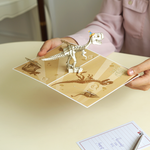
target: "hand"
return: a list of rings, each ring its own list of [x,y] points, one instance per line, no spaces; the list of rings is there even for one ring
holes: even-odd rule
[[[39,56],[43,56],[46,55],[47,52],[52,49],[58,46],[62,43],[61,40],[65,40],[71,43],[76,44],[78,43],[72,38],[68,37],[64,38],[56,38],[48,40],[44,43],[37,55]]]
[[[130,75],[134,75],[138,74],[142,72],[143,72],[145,73],[141,76],[135,79],[127,84],[125,85],[133,89],[136,89],[146,91],[149,89],[150,89],[150,59],[147,59],[147,60],[138,65],[131,68],[127,71],[127,74]]]

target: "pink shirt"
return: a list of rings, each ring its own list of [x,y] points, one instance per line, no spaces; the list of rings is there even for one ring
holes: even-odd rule
[[[103,0],[103,3],[99,13],[96,17],[94,21],[91,23],[85,28],[75,34],[70,36],[71,37],[75,39],[79,44],[79,45],[83,45],[88,42],[89,36],[89,32],[88,34],[89,29],[92,33],[96,33],[101,32],[104,34],[104,40],[102,41],[102,45],[98,46],[99,45],[90,45],[88,48],[102,55],[106,56],[110,54],[110,53],[114,51],[118,52],[120,51],[126,53],[139,55],[146,56],[150,56],[150,11],[149,0]]]

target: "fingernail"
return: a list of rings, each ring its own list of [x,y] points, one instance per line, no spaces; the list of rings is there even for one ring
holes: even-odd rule
[[[134,71],[131,69],[128,70],[129,75],[134,75]]]

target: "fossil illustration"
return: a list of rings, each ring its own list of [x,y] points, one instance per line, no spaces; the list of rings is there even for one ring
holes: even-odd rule
[[[51,85],[53,86],[57,84],[68,83],[78,83],[83,84],[87,83],[96,82],[102,85],[108,85],[113,83],[114,82],[109,80],[111,79],[106,79],[101,81],[93,79],[93,75],[88,74],[88,76],[86,77],[82,74],[87,72],[85,70],[84,72],[78,73],[76,73],[76,76],[79,78],[76,80],[64,81],[55,83]]]
[[[89,91],[85,91],[87,92],[83,92],[76,95],[75,96],[71,95],[71,97],[75,97],[81,95],[92,98],[98,98],[100,97],[95,94]]]
[[[25,59],[30,62],[28,64],[24,64],[26,65],[22,67],[22,71],[23,70],[29,73],[29,74],[33,74],[36,75],[40,73],[41,72],[36,72],[36,70],[41,68],[39,63],[38,63],[35,61],[28,58]]]

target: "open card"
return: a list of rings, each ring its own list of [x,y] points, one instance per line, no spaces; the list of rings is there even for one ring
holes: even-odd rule
[[[42,61],[41,59],[49,57],[56,54],[60,53],[66,45],[63,44],[58,47],[48,52],[45,56],[36,58],[32,60],[28,59],[27,63],[25,63],[13,69],[36,80],[42,83],[71,99],[87,108],[91,106],[114,91],[122,86],[130,80],[133,79],[133,76],[127,76],[127,68],[124,67],[115,62],[96,53],[86,49],[86,53],[87,59],[84,58],[81,54],[81,52],[76,53],[77,62],[76,66],[81,66],[83,69],[83,71],[79,73],[68,73],[66,66],[67,57],[60,58],[55,60],[47,61]]]

